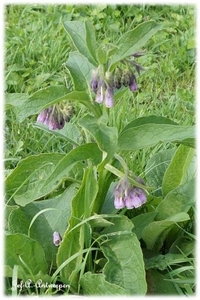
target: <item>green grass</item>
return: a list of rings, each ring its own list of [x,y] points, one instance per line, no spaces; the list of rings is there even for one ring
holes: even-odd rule
[[[18,5],[7,5],[5,11],[5,88],[7,93],[24,93],[31,94],[42,88],[49,86],[70,84],[70,80],[63,66],[68,57],[69,53],[73,48],[61,22],[68,20],[83,20],[90,19],[96,29],[97,41],[101,43],[115,42],[122,34],[147,20],[154,20],[163,24],[163,29],[156,34],[147,44],[145,49],[146,55],[137,59],[144,68],[138,80],[139,89],[133,93],[128,90],[117,102],[114,108],[110,113],[110,124],[121,129],[132,120],[138,117],[153,115],[164,116],[182,125],[188,125],[195,124],[195,37],[196,15],[196,8],[192,5],[115,5],[111,6],[101,5]],[[30,117],[21,123],[17,123],[14,110],[7,110],[5,120],[5,170],[8,174],[17,164],[20,160],[29,156],[41,153],[57,152],[65,153],[73,148],[67,141],[58,138],[33,126],[37,116]],[[186,261],[185,269],[169,269],[169,279],[173,281],[180,293],[192,294],[191,284],[186,277],[194,277],[193,262]],[[168,144],[128,154],[124,157],[136,174],[143,175],[147,160],[162,147],[162,149],[172,147]],[[75,122],[87,112],[84,107],[75,105],[75,114],[70,122]],[[177,277],[183,279],[180,286],[176,281]]]

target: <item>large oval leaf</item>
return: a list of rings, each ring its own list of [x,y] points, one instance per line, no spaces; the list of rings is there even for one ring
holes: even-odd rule
[[[93,65],[97,64],[95,59],[96,55],[96,39],[94,30],[92,24],[87,20],[86,22],[74,21],[66,21],[63,23],[64,27],[74,44],[78,51],[88,59]]]
[[[182,145],[180,145],[175,154],[171,162],[166,171],[163,179],[162,188],[163,195],[165,195],[180,185],[181,185],[192,179],[191,175],[192,176],[195,177],[195,170],[191,170],[191,168],[196,169],[194,157],[195,153],[195,149]]]
[[[24,273],[29,274],[33,273],[31,274],[35,275],[41,271],[43,272],[43,274],[47,273],[47,265],[44,252],[42,248],[37,241],[34,240],[23,234],[12,234],[6,235],[5,246],[6,250],[5,255],[5,263],[6,265],[11,267],[12,268],[16,265],[20,265],[23,270],[24,268]],[[23,279],[27,280],[27,278]]]
[[[133,127],[123,131],[119,136],[119,140],[118,145],[121,150],[134,150],[141,149],[147,147],[153,146],[160,142],[174,142],[181,143],[186,141],[186,139],[193,139],[193,144],[195,139],[195,133],[194,126],[185,126],[166,124],[145,124],[139,126]]]
[[[122,287],[127,295],[145,295],[147,287],[146,284],[144,264],[142,251],[137,236],[132,232],[133,224],[128,218],[124,216],[120,216],[119,218],[112,218],[108,220],[115,224],[110,226],[102,232],[108,239],[106,242],[102,243],[101,248],[104,254],[108,261],[104,268],[104,273],[106,276],[106,280],[119,286]]]
[[[14,198],[16,203],[23,206],[39,198],[48,194],[58,187],[64,178],[66,179],[74,166],[78,161],[83,161],[87,159],[90,159],[96,164],[100,163],[101,159],[101,152],[98,147],[96,143],[90,143],[78,147],[69,152],[67,155],[63,155],[54,153],[50,154],[43,154],[29,157],[21,161],[12,173],[7,177],[6,184],[6,190],[9,196]]]
[[[19,207],[16,209],[12,210],[8,218],[8,231],[13,234],[16,233],[22,233],[27,235],[29,232],[31,238],[39,242],[39,244],[43,247],[45,254],[46,260],[49,264],[55,265],[55,256],[58,250],[53,243],[52,236],[53,238],[53,232],[57,231],[62,237],[68,225],[68,221],[70,217],[71,213],[71,201],[77,192],[78,184],[72,184],[60,195],[58,197],[46,200],[36,201],[27,205],[24,207]],[[30,227],[31,222],[35,216],[37,216],[31,228]]]
[[[167,194],[161,203],[157,206],[156,211],[159,213],[155,216],[157,220],[161,220],[171,216],[178,213],[184,212],[188,212],[190,208],[194,205],[195,197],[195,180],[193,177],[193,179],[189,181],[189,182],[179,186]]]
[[[109,282],[105,280],[105,275],[101,274],[93,274],[90,272],[86,272],[81,278],[80,283],[83,289],[83,294],[92,296],[95,295],[100,296],[104,295],[106,296],[111,295],[109,296],[118,295],[125,295],[126,293],[126,291],[121,287],[115,284]]]

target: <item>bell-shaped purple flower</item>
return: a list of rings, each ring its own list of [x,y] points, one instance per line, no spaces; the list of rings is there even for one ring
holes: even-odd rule
[[[103,103],[104,98],[104,94],[103,87],[102,86],[98,89],[97,94],[95,98],[95,102],[99,103]]]
[[[146,196],[143,190],[135,187],[135,188],[130,189],[128,193],[127,197],[125,197],[124,202],[125,200],[125,205],[127,208],[128,209],[137,208],[144,204],[146,201]]]
[[[59,234],[58,232],[54,232],[53,235],[53,242],[55,246],[59,246],[62,240],[62,239]]]
[[[125,207],[125,203],[122,197],[115,197],[114,200],[114,205],[116,209],[121,209]]]
[[[109,108],[113,107],[114,103],[114,96],[113,87],[109,86],[106,90],[105,95],[105,101],[104,99],[105,103],[105,105],[108,109]]]
[[[47,113],[47,109],[46,109],[42,111],[41,111],[37,118],[37,122],[42,123],[44,123],[47,117],[48,111]]]

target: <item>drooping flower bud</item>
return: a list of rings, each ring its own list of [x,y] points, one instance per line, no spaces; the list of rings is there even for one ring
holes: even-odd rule
[[[98,89],[99,81],[98,70],[92,70],[92,79],[90,83],[90,86],[94,93],[96,94]]]
[[[129,87],[131,91],[136,91],[138,87],[137,85],[136,78],[134,74],[132,74],[130,82]]]
[[[54,232],[53,235],[53,242],[55,246],[59,246],[62,240],[62,239],[59,234],[58,232]]]

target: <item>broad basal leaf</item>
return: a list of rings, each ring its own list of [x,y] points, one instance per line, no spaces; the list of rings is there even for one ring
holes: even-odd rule
[[[189,182],[179,186],[167,194],[161,203],[157,206],[156,210],[158,213],[156,217],[157,220],[161,220],[176,214],[183,212],[188,212],[190,208],[194,205],[195,199],[195,180],[193,177],[193,179],[189,181]]]
[[[102,233],[108,239],[106,242],[102,243],[101,248],[104,254],[108,261],[105,266],[104,271],[105,276],[106,274],[106,281],[117,285],[123,288],[127,295],[146,295],[146,284],[144,264],[142,252],[139,242],[136,235],[132,231],[133,225],[131,221],[123,215],[118,218],[113,218],[109,220],[115,224],[106,228]]]
[[[140,214],[130,220],[133,222],[134,226],[133,231],[137,236],[138,239],[141,239],[144,228],[148,226],[151,222],[153,222],[157,213],[158,212],[147,212],[149,213]]]
[[[34,202],[29,204],[24,207],[19,207],[11,212],[8,221],[8,231],[11,233],[22,233],[27,235],[29,233],[31,238],[39,242],[43,249],[44,249],[46,260],[49,264],[55,265],[55,256],[57,252],[58,248],[53,244],[53,232],[55,231],[59,232],[60,236],[62,237],[68,225],[68,221],[71,214],[71,201],[77,192],[78,184],[71,184],[62,194],[55,198]],[[33,224],[31,228],[30,227],[31,222],[36,215],[38,215]],[[40,214],[38,213],[43,212]]]
[[[43,274],[47,273],[47,265],[44,252],[42,246],[36,241],[23,234],[17,233],[16,234],[12,234],[6,235],[5,244],[5,265],[9,266],[13,269],[14,265],[19,265],[24,270],[27,275],[31,273],[30,272],[34,275],[40,272],[42,270]],[[26,279],[27,281],[27,278],[23,278]],[[24,262],[25,264],[22,263]]]
[[[179,213],[170,217],[166,218],[165,220],[152,222],[146,227],[144,229],[142,233],[142,238],[145,242],[147,247],[147,249],[152,250],[153,248],[157,251],[161,248],[164,241],[169,231],[175,223],[182,222],[186,221],[190,219],[188,214],[183,212],[184,213]]]
[[[175,146],[174,148],[161,151],[160,151],[152,156],[151,157],[147,162],[145,170],[145,177],[149,186],[153,186],[156,188],[154,192],[155,197],[156,196],[161,196],[162,194],[162,181],[166,170],[169,165],[174,154],[177,148]]]
[[[29,203],[48,194],[52,191],[59,186],[63,179],[67,179],[69,173],[77,162],[86,160],[90,159],[96,164],[100,163],[101,159],[101,152],[95,143],[87,144],[78,147],[69,152],[68,154],[64,155],[54,153],[50,154],[43,154],[35,156],[31,156],[21,161],[12,173],[7,177],[6,182],[6,190],[9,196],[14,198],[16,203],[22,206],[24,206]]]
[[[147,271],[147,277],[148,291],[147,295],[152,295],[152,297],[159,295],[162,297],[165,295],[169,296],[170,295],[178,296],[179,295],[177,290],[174,285],[174,284],[166,280],[167,278],[167,277],[163,275],[158,271],[156,269],[152,269]]]
[[[115,284],[109,282],[105,280],[105,275],[101,274],[93,274],[90,272],[86,272],[81,278],[80,283],[83,289],[83,295],[88,295],[92,296],[95,295],[100,296],[104,295],[106,296],[111,295],[109,296],[120,295],[124,295],[126,294],[125,290],[121,287]]]
[[[190,170],[190,174],[188,174],[189,169],[191,169],[191,167],[189,166],[195,167],[193,161],[194,161],[195,149],[190,148],[183,145],[180,145],[175,154],[171,162],[166,171],[163,179],[162,188],[163,195],[165,195],[172,190],[177,187],[192,179],[190,176],[195,176],[195,169],[192,173],[191,170]]]

